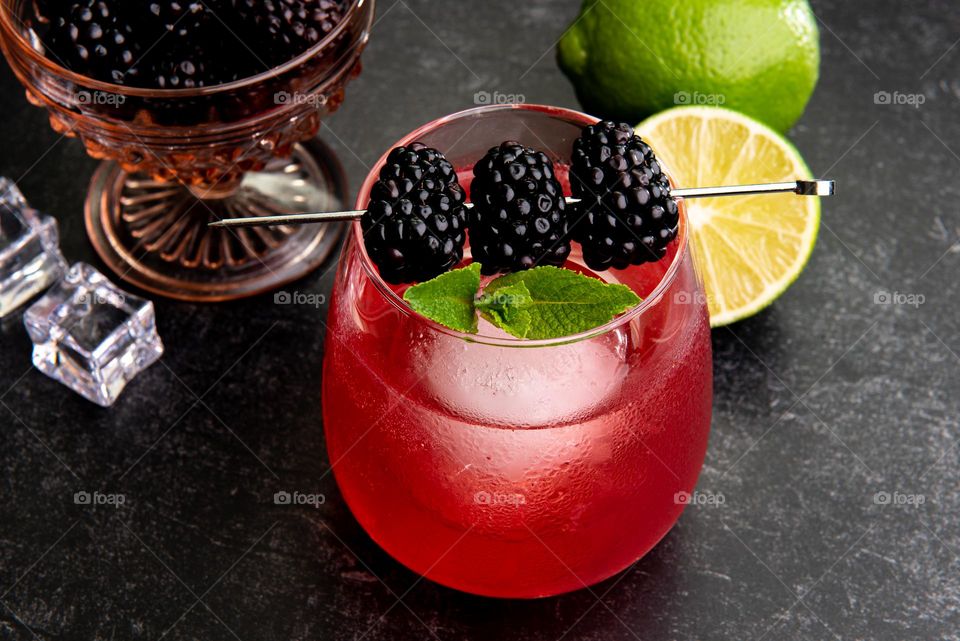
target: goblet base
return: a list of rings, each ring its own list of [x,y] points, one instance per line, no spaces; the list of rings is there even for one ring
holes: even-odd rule
[[[90,240],[103,262],[121,279],[144,290],[173,299],[202,302],[224,301],[260,294],[305,276],[329,257],[344,229],[344,223],[228,229],[207,227],[209,222],[225,218],[340,210],[346,202],[346,181],[341,166],[332,152],[317,139],[294,146],[291,158],[274,159],[260,171],[246,173],[238,187],[226,192],[201,189],[155,180],[144,174],[128,173],[112,160],[102,163],[92,178],[85,209],[86,226]]]

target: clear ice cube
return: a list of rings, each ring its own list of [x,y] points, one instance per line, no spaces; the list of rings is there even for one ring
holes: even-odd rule
[[[0,317],[6,316],[28,300],[48,287],[66,271],[66,263],[59,249],[59,240],[56,221],[52,217],[42,215],[29,207],[17,187],[6,178],[0,178]]]
[[[27,309],[23,321],[34,344],[33,363],[41,371],[99,405],[107,407],[114,403],[126,385],[140,372],[155,362],[163,354],[163,345],[156,331],[155,316],[152,302],[120,290],[95,269],[85,263],[77,263],[41,298]]]

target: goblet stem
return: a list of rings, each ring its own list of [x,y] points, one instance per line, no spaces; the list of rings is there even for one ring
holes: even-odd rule
[[[213,201],[226,199],[235,196],[240,187],[242,182],[242,178],[225,182],[219,182],[211,184],[189,185],[187,187],[190,192],[199,200]]]

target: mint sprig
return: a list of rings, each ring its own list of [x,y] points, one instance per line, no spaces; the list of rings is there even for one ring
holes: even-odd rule
[[[494,296],[519,284],[523,284],[528,291],[532,301],[522,307],[530,316],[530,325],[524,338],[537,339],[555,338],[579,333],[600,326],[639,303],[641,299],[627,286],[620,284],[611,284],[570,270],[549,266],[541,266],[534,269],[508,274],[492,281],[485,289],[485,294]],[[507,327],[503,329],[513,334]]]
[[[478,328],[475,300],[480,283],[481,264],[474,263],[466,267],[446,272],[430,280],[413,286],[406,290],[403,296],[412,309],[424,316],[454,330],[470,333],[476,333]]]
[[[512,335],[521,338],[526,338],[530,331],[532,323],[532,316],[529,310],[534,301],[528,289],[521,281],[498,289],[492,292],[488,290],[477,300],[475,305],[478,312],[488,321]]]
[[[502,276],[493,280],[478,295],[481,265],[474,263],[467,267],[445,273],[429,281],[412,286],[404,294],[404,298],[415,311],[449,328],[468,333],[477,333],[477,313],[491,323],[518,338],[541,339],[558,338],[583,332],[602,325],[639,303],[641,299],[626,285],[608,283],[573,271],[549,266],[543,266]]]

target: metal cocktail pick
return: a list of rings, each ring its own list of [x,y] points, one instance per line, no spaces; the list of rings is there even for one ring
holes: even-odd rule
[[[671,190],[671,195],[680,198],[699,198],[741,195],[783,193],[793,193],[803,196],[829,196],[835,193],[835,184],[834,180],[818,180],[808,181],[797,181],[760,184],[676,189]],[[303,224],[357,220],[363,215],[364,210],[350,210],[348,211],[308,213],[282,215],[225,219],[209,223],[209,227],[241,227],[283,225],[299,225]],[[566,202],[571,204],[578,203],[580,199],[566,198]],[[472,203],[465,203],[465,207],[473,207]]]

